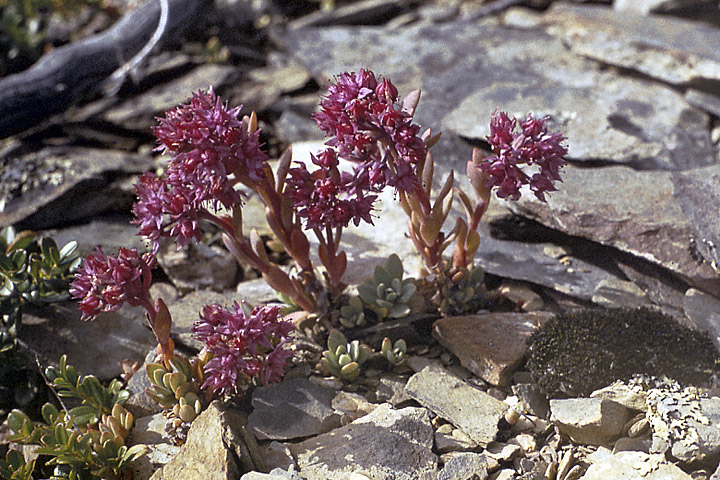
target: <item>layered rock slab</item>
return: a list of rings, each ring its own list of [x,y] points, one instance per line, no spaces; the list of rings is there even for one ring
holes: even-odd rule
[[[429,480],[437,478],[437,458],[432,451],[433,441],[433,431],[428,410],[421,408],[409,407],[394,411],[388,404],[382,404],[371,413],[345,426],[332,431],[290,446],[295,457],[302,477],[308,480],[325,480],[330,478],[340,480],[350,480],[353,474],[362,474],[370,478],[392,478],[398,480]]]

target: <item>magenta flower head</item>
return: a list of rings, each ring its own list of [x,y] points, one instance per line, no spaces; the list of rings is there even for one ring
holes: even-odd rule
[[[102,312],[118,310],[124,302],[128,302],[131,306],[142,306],[153,310],[149,295],[149,289],[151,281],[151,270],[155,264],[155,257],[149,253],[139,255],[135,249],[120,248],[117,257],[108,256],[98,247],[95,253],[88,255],[75,275],[75,279],[71,284],[70,292],[73,297],[80,300],[80,309],[83,314],[83,321],[92,319]]]
[[[242,306],[235,302],[232,310],[226,310],[217,304],[205,306],[193,328],[196,337],[206,343],[206,349],[214,356],[204,367],[207,378],[202,387],[221,394],[236,393],[242,385],[249,383],[253,378],[259,378],[264,385],[279,381],[283,378],[286,361],[294,352],[285,346],[290,340],[290,333],[293,328],[291,323],[278,318],[280,306],[257,306],[250,312],[244,311]]]
[[[395,105],[398,99],[398,90],[389,79],[377,80],[373,72],[361,68],[360,73],[346,72],[337,77],[336,82],[328,85],[328,95],[321,100],[321,111],[314,115],[318,127],[330,137],[326,144],[338,148],[339,156],[347,160],[359,163],[371,160],[382,161],[384,152],[378,147],[378,141],[395,150],[402,161],[413,164],[425,158],[427,151],[425,144],[418,135],[420,127],[412,122],[412,116]]]
[[[209,92],[197,92],[188,103],[167,112],[166,117],[159,119],[159,126],[153,128],[160,144],[158,149],[173,155],[163,178],[150,173],[144,174],[136,186],[138,200],[133,208],[136,223],[140,225],[140,234],[156,242],[159,237],[166,236],[176,238],[179,246],[200,238],[199,222],[209,211],[217,209],[221,205],[229,209],[241,203],[241,193],[234,189],[234,184],[241,180],[258,181],[263,178],[268,156],[260,150],[259,130],[250,133],[246,125],[237,118],[241,107],[228,109],[210,88]]]
[[[486,173],[488,187],[498,187],[497,192],[498,197],[516,200],[520,198],[522,185],[528,185],[539,200],[545,201],[544,193],[556,190],[553,182],[561,181],[560,168],[567,163],[564,158],[568,151],[561,143],[567,138],[558,133],[547,133],[546,119],[537,119],[529,115],[520,125],[520,132],[516,131],[517,121],[506,113],[495,110],[492,116],[490,126],[490,135],[486,137],[495,155],[486,158],[476,166]],[[521,167],[525,165],[536,171],[530,175]]]

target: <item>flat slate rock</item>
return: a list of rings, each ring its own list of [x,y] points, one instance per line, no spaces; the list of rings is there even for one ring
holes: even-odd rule
[[[718,275],[707,263],[698,263],[689,249],[692,232],[690,220],[673,194],[672,172],[652,171],[637,171],[624,166],[584,169],[568,165],[564,170],[562,183],[559,190],[550,194],[546,204],[526,195],[516,202],[508,202],[508,206],[517,214],[528,217],[552,228],[574,236],[579,236],[633,254],[672,271],[691,284],[713,290],[718,290]]]
[[[499,400],[457,378],[443,369],[430,366],[425,368],[410,378],[406,386],[407,393],[422,405],[430,409],[437,415],[447,420],[465,433],[474,441],[484,446],[494,440],[498,432],[498,423],[507,410],[508,406]]]
[[[127,208],[132,202],[132,196],[109,186],[112,175],[142,173],[153,165],[151,156],[112,150],[76,147],[49,147],[39,151],[27,153],[0,152],[5,154],[0,179],[0,228],[22,222],[23,226],[35,229],[49,228],[65,223],[91,217],[99,213],[118,208]]]
[[[382,404],[371,413],[345,426],[332,431],[290,446],[292,452],[297,461],[301,477],[310,480],[351,480],[353,473],[364,475],[369,478],[391,478],[395,480],[433,480],[437,478],[437,458],[432,451],[433,443],[433,430],[427,409],[411,407],[395,410],[387,404]]]
[[[492,385],[505,386],[509,384],[515,369],[523,359],[526,349],[527,340],[542,322],[549,318],[547,314],[521,313],[492,313],[475,315],[442,318],[433,323],[433,335],[442,345],[459,358],[461,364],[476,375]]]
[[[24,312],[22,320],[23,326],[20,337],[33,351],[38,353],[43,365],[56,365],[63,354],[67,354],[67,362],[84,375],[92,374],[103,380],[115,378],[122,374],[121,361],[125,359],[142,362],[149,350],[158,344],[147,325],[143,309],[126,305],[117,311],[104,313],[92,321],[81,321],[81,314],[76,302],[49,305],[40,312]]]
[[[687,20],[670,16],[644,15],[627,11],[617,12],[601,5],[584,5],[555,2],[544,16],[548,31],[564,39],[574,52],[608,64],[636,71],[670,84],[683,85],[692,83],[720,81],[720,54],[716,47],[720,41],[720,30],[705,22]]]
[[[252,405],[254,409],[248,420],[249,429],[254,433],[259,440],[288,440],[312,436],[327,432],[340,426],[341,418],[332,408],[332,401],[336,394],[333,390],[317,385],[304,378],[293,378],[280,383],[255,389],[252,396]]]

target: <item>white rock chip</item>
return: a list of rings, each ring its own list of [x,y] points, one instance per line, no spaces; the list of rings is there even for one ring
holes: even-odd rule
[[[612,401],[598,398],[577,398],[573,399],[550,400],[551,419],[558,427],[560,431],[570,436],[573,441],[583,444],[596,445],[602,445],[614,440],[620,435],[625,424],[630,418],[629,410],[623,406]]]

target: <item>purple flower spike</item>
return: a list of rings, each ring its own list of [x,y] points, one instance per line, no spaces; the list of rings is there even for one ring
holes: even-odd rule
[[[527,184],[539,200],[546,201],[544,193],[556,190],[553,181],[561,181],[560,168],[567,163],[563,157],[567,154],[567,149],[561,143],[566,139],[560,133],[547,133],[546,119],[537,119],[529,115],[520,125],[521,132],[516,132],[517,120],[506,113],[495,110],[490,121],[490,134],[487,138],[495,155],[488,157],[477,166],[488,175],[487,187],[497,187],[497,197],[518,200],[521,196],[520,187]],[[534,165],[539,171],[530,176],[520,167],[524,165]]]
[[[155,263],[155,257],[149,253],[141,255],[134,249],[120,248],[117,257],[108,256],[98,247],[96,252],[87,256],[75,275],[75,279],[71,284],[70,292],[73,297],[80,300],[80,307],[84,320],[92,319],[102,312],[114,311],[119,309],[125,301],[132,306],[142,306],[151,308],[149,297],[149,290],[151,279],[151,270]]]
[[[293,328],[291,323],[278,318],[279,306],[267,306],[255,307],[249,315],[245,313],[236,301],[233,310],[229,311],[216,304],[205,306],[193,329],[197,338],[206,343],[206,349],[214,356],[204,368],[207,378],[202,387],[223,394],[237,393],[241,385],[258,376],[264,385],[279,381],[283,378],[286,361],[294,352],[284,347],[290,340],[289,335]]]

